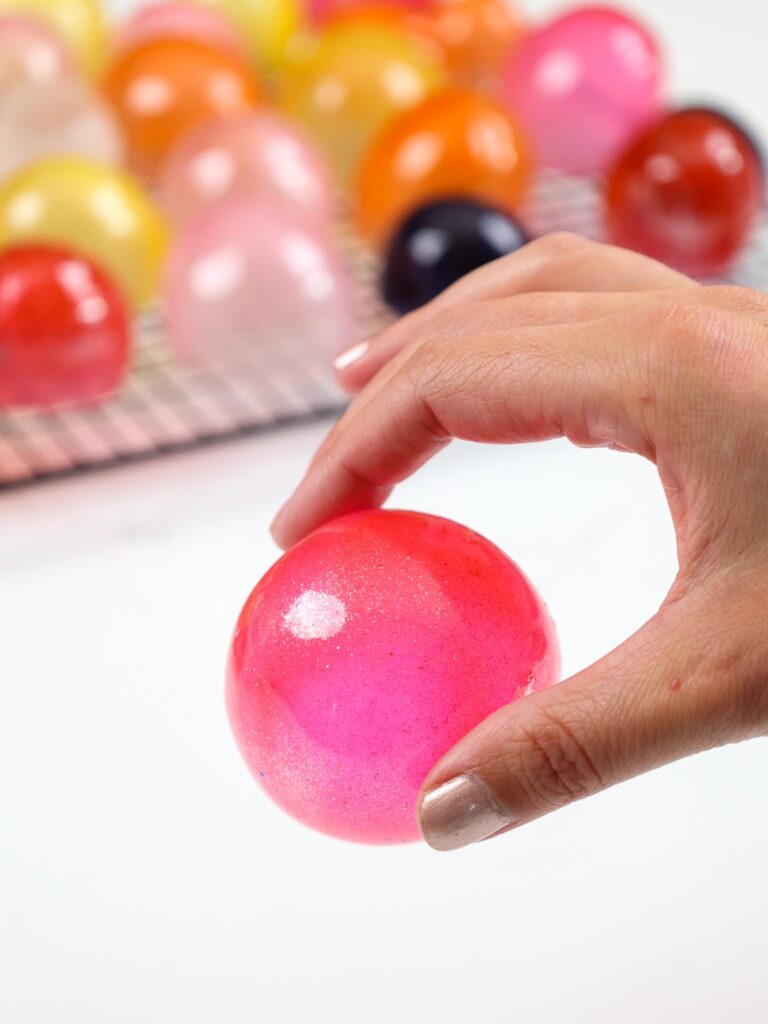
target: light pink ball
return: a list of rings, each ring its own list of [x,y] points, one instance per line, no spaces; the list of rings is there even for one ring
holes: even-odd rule
[[[180,356],[201,365],[235,367],[265,354],[286,356],[296,360],[321,353],[329,359],[359,337],[354,290],[347,269],[324,234],[268,202],[235,197],[211,207],[181,232],[170,261],[166,284],[166,307],[170,341]]]
[[[307,17],[311,24],[319,27],[324,25],[339,15],[344,14],[371,6],[372,0],[307,0],[306,7]],[[419,11],[427,11],[432,4],[434,0],[383,0],[378,0],[372,6],[389,6],[406,10]]]
[[[250,196],[267,200],[309,222],[325,227],[330,223],[333,211],[333,190],[330,172],[322,156],[291,122],[270,111],[251,114],[209,122],[185,137],[172,153],[161,174],[160,183],[161,200],[171,220],[178,224],[185,224],[211,203],[235,196]]]
[[[163,3],[154,4],[141,8],[123,25],[118,34],[116,46],[119,51],[161,38],[182,38],[195,40],[245,56],[246,50],[236,30],[222,17],[215,12],[197,4],[169,0]]]
[[[525,37],[510,58],[502,79],[506,101],[528,131],[538,163],[576,174],[604,170],[640,129],[661,112],[662,72],[658,46],[647,30],[632,18],[610,8],[585,7],[570,12]]]
[[[240,748],[255,777],[276,802],[305,824],[343,839],[372,843],[401,843],[417,839],[416,798],[428,771],[457,741],[500,707],[556,683],[559,671],[559,647],[548,612],[522,571],[487,539],[456,523],[422,513],[374,510],[342,517],[316,530],[281,559],[256,586],[239,619],[230,651],[227,691],[229,715]]]
[[[30,82],[40,84],[59,80],[74,74],[74,62],[61,41],[43,25],[32,19],[14,16],[1,16],[0,21],[0,93],[13,85]]]

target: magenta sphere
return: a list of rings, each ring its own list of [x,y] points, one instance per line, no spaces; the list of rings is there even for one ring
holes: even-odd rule
[[[610,8],[586,7],[572,11],[523,38],[511,56],[503,76],[504,97],[523,124],[533,144],[538,163],[575,174],[604,170],[638,131],[661,112],[662,72],[658,47],[649,32],[635,20]]]
[[[258,111],[250,114],[208,122],[184,138],[171,154],[161,173],[160,192],[163,204],[171,220],[178,224],[186,223],[213,202],[236,196],[250,196],[268,201],[286,209],[302,219],[324,227],[330,224],[333,211],[333,191],[330,172],[323,157],[291,122],[275,113]]]
[[[21,83],[46,83],[59,80],[74,73],[74,62],[61,41],[41,23],[34,20],[15,16],[0,16],[0,95],[10,86]]]
[[[435,0],[382,0],[375,1],[369,0],[306,0],[306,12],[309,22],[313,25],[320,27],[331,21],[338,16],[359,10],[363,10],[367,7],[391,7],[415,11],[427,11],[432,5]]]
[[[212,206],[181,232],[172,255],[166,281],[166,307],[170,340],[181,357],[206,366],[224,364],[233,367],[267,351],[286,354],[298,360],[320,353],[330,358],[354,342],[359,334],[354,290],[345,266],[324,234],[263,200],[236,198]]]
[[[349,515],[321,527],[296,546],[272,568],[253,591],[239,618],[229,656],[227,694],[230,721],[246,762],[267,793],[290,814],[311,827],[343,839],[372,843],[401,843],[417,839],[416,802],[421,784],[436,761],[481,721],[507,703],[554,684],[559,676],[559,654],[555,631],[545,607],[524,574],[502,551],[473,531],[448,520],[414,512],[372,510]]]
[[[136,11],[117,33],[116,46],[119,51],[159,39],[174,38],[192,39],[235,53],[239,56],[245,56],[246,49],[234,27],[214,11],[198,4],[170,0],[162,3],[149,5]]]

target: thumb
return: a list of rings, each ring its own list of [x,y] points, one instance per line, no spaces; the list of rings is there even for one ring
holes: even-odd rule
[[[453,850],[503,832],[653,768],[720,743],[756,735],[748,674],[739,670],[739,644],[734,637],[724,650],[720,632],[711,628],[711,619],[686,599],[668,602],[645,627],[600,662],[553,688],[504,707],[488,718],[445,755],[425,780],[418,808],[419,822],[426,842],[439,851]]]

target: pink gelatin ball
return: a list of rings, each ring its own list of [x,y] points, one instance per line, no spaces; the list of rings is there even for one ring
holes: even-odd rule
[[[246,762],[267,793],[290,814],[315,829],[346,840],[387,845],[419,839],[415,814],[418,791],[429,770],[458,740],[501,706],[557,682],[560,658],[555,631],[544,604],[520,569],[498,548],[474,532],[449,520],[414,512],[374,510],[349,515],[320,527],[282,558],[254,589],[239,618],[229,656],[227,694],[229,717]]]
[[[41,23],[34,20],[15,16],[1,16],[0,21],[0,95],[8,86],[24,83],[49,83],[74,74],[74,62],[61,41]]]
[[[330,171],[323,157],[297,127],[280,115],[266,111],[208,122],[184,138],[171,154],[161,173],[160,184],[161,200],[171,220],[178,224],[186,223],[213,202],[235,196],[251,196],[270,201],[306,220],[325,228],[331,223],[334,205]]]
[[[306,0],[306,14],[309,21],[314,26],[320,27],[341,15],[345,15],[372,6],[389,6],[407,11],[427,11],[432,5],[435,0],[384,0],[383,4],[380,0]]]
[[[510,56],[503,78],[504,96],[527,130],[540,164],[577,174],[604,170],[634,135],[661,111],[662,72],[658,46],[648,31],[635,20],[611,8],[587,7],[574,10],[526,36]]]
[[[120,52],[138,45],[160,39],[175,38],[190,39],[223,49],[242,57],[246,56],[246,48],[234,27],[214,11],[195,3],[169,1],[162,3],[149,5],[138,10],[121,28],[116,39],[116,48]]]
[[[204,366],[225,365],[232,369],[264,354],[289,356],[297,366],[301,360],[321,355],[324,362],[359,338],[355,293],[348,271],[325,234],[264,200],[236,198],[211,206],[180,233],[171,258],[166,283],[166,309],[170,339],[179,356]]]

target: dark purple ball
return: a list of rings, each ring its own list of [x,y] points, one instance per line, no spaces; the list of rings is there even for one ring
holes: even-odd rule
[[[503,211],[468,199],[452,198],[433,202],[411,213],[394,234],[387,252],[382,288],[385,301],[396,312],[406,314],[430,301],[466,274],[489,262],[518,250],[529,241],[529,236],[515,219]]]

